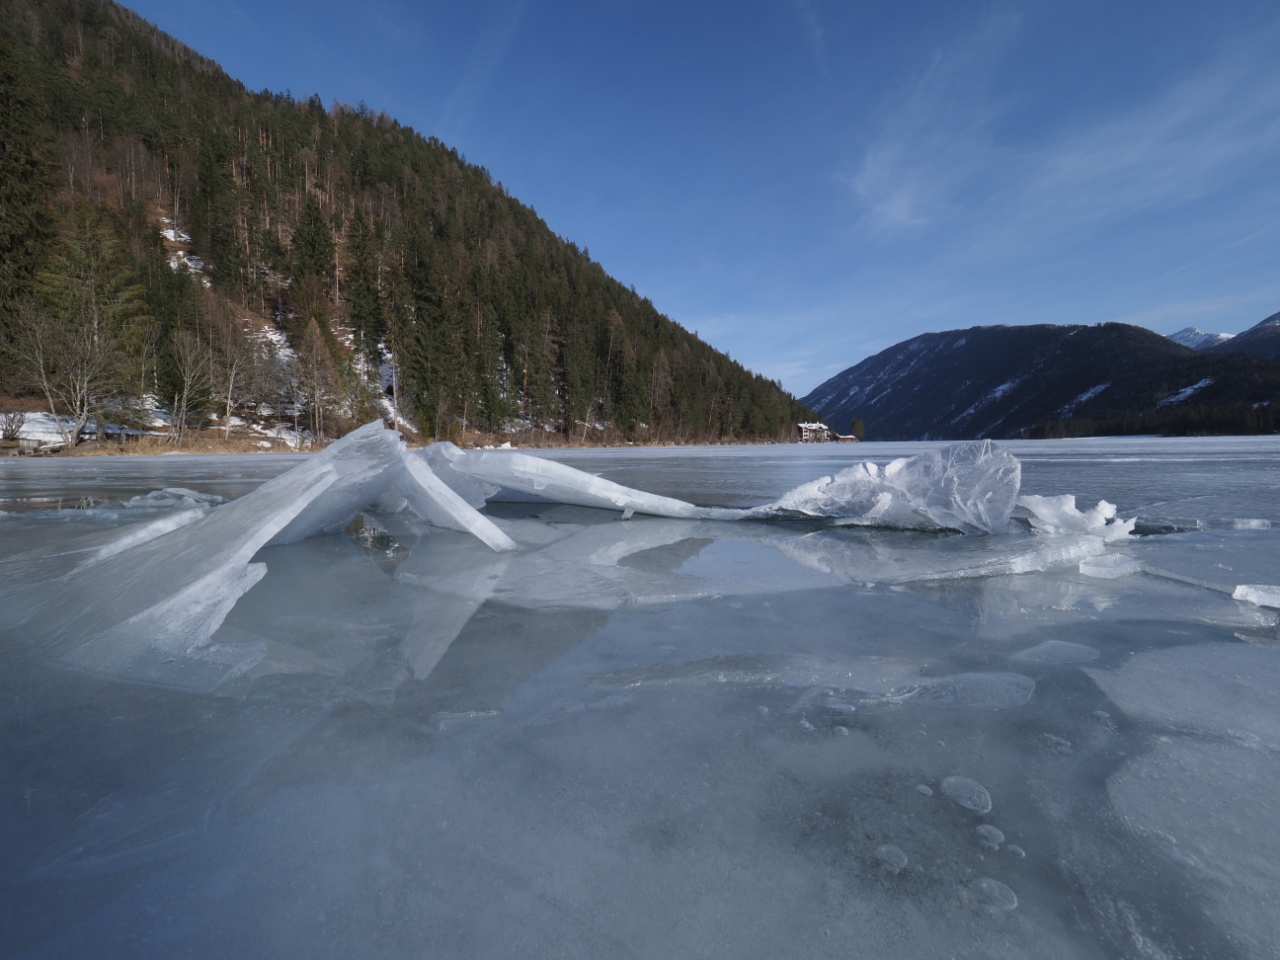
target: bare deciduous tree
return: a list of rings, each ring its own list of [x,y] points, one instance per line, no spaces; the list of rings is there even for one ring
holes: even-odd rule
[[[178,376],[179,392],[174,401],[175,439],[180,447],[184,443],[189,416],[205,397],[211,385],[209,352],[206,345],[190,330],[181,329],[174,332],[171,345],[171,354]]]
[[[26,413],[22,411],[9,411],[0,413],[0,439],[11,441],[17,440],[26,420]]]
[[[43,393],[67,447],[76,446],[88,422],[113,398],[118,364],[115,347],[110,338],[99,336],[90,324],[65,322],[45,316],[28,319],[19,346],[19,353],[31,378]],[[69,426],[60,415],[60,408],[72,421]]]

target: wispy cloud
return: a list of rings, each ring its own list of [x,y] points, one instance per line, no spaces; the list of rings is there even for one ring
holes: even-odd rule
[[[1036,143],[1001,141],[1001,125],[1009,111],[994,87],[993,67],[1018,39],[1018,20],[999,16],[989,20],[964,41],[938,53],[910,92],[899,97],[891,115],[848,179],[868,225],[880,232],[911,236],[955,225],[979,243],[1004,248],[1094,223],[1116,221],[1144,211],[1170,208],[1212,195],[1280,157],[1280,73],[1266,37],[1235,45],[1229,56],[1203,65],[1142,103],[1068,127],[1046,131]]]
[[[959,212],[959,197],[974,181],[987,175],[998,162],[992,142],[993,128],[1002,111],[993,91],[994,66],[1018,32],[1019,20],[1014,16],[988,18],[972,36],[937,52],[909,86],[894,97],[879,136],[866,148],[861,161],[847,180],[874,227],[893,232],[922,230]]]
[[[825,32],[813,0],[788,0],[789,4],[798,12],[814,64],[824,77],[829,77]]]
[[[462,76],[443,108],[436,126],[436,135],[447,141],[457,140],[460,130],[474,114],[482,94],[508,52],[519,28],[528,0],[509,0],[498,11],[473,47]]]
[[[1280,292],[1280,285],[1275,284],[1261,288],[1232,295],[1166,303],[1143,311],[1110,318],[1112,321],[1142,326],[1155,330],[1173,331],[1187,325],[1205,323],[1214,328],[1213,332],[1234,332],[1222,329],[1217,321],[1225,315],[1237,315],[1241,313],[1255,313],[1259,318],[1273,307]]]

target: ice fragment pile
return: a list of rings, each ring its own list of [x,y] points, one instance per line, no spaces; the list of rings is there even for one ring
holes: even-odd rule
[[[442,541],[402,562],[395,579],[421,590],[404,668],[424,676],[480,606],[491,598],[513,604],[595,609],[787,588],[786,581],[752,583],[735,577],[674,574],[655,560],[662,552],[696,540],[767,544],[808,568],[830,574],[830,583],[921,579],[921,572],[884,546],[869,553],[855,542],[790,535],[762,521],[811,518],[836,526],[992,534],[1008,534],[1015,501],[1029,511],[1035,536],[986,537],[991,546],[959,549],[953,564],[931,555],[928,579],[990,576],[1069,566],[1095,557],[1131,529],[1106,502],[1082,514],[1070,498],[1019,497],[1020,463],[990,441],[960,444],[893,461],[883,468],[869,461],[798,487],[773,502],[745,510],[701,505],[637,490],[552,461],[512,451],[464,451],[446,442],[409,452],[397,433],[373,422],[229,504],[184,488],[167,488],[129,501],[126,512],[162,514],[65,548],[10,558],[7,567],[25,573],[0,590],[0,598],[23,596],[8,619],[53,658],[79,669],[147,682],[210,690],[271,660],[270,642],[214,642],[227,615],[268,570],[258,551],[344,528],[361,510],[392,518],[402,513],[476,540]],[[945,706],[1000,708],[1025,704],[1034,684],[1024,676],[996,673],[916,680],[899,687],[904,668],[864,664],[818,680],[831,666],[793,661],[781,665],[752,662],[713,665],[719,676],[748,682],[826,684],[843,691]],[[496,521],[479,510],[502,490],[559,504],[655,517],[621,534],[609,524],[570,528],[529,519]],[[660,680],[678,680],[682,672],[701,674],[711,665],[691,664]],[[491,550],[478,553],[465,545],[477,541]],[[519,552],[515,566],[502,557]],[[808,573],[797,584],[813,585]]]

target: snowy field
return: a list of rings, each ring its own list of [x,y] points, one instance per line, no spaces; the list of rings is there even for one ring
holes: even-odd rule
[[[513,467],[505,452],[408,454],[376,431],[338,455],[0,460],[0,957],[837,958],[1276,958],[1280,943],[1280,438],[1114,439],[1005,444],[1007,453],[929,474],[936,443],[551,451],[545,457],[621,484],[580,483],[574,471]]]

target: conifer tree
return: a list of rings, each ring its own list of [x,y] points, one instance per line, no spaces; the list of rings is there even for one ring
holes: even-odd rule
[[[293,259],[294,275],[298,278],[313,277],[328,282],[332,277],[334,264],[335,246],[332,234],[324,216],[314,197],[308,196],[300,217],[298,226],[293,238]]]
[[[38,275],[38,308],[24,326],[20,350],[30,379],[40,388],[53,414],[67,413],[73,422],[64,431],[64,441],[73,447],[90,419],[97,418],[99,439],[103,437],[102,425],[108,413],[118,410],[135,380],[131,362],[137,355],[136,345],[146,338],[152,319],[147,312],[143,287],[138,283],[106,213],[84,204],[74,207],[70,221],[61,232],[44,269]]]
[[[345,292],[351,323],[360,351],[376,371],[379,358],[378,345],[386,336],[386,322],[382,299],[379,289],[377,239],[362,211],[358,211],[350,221]]]
[[[54,190],[53,145],[40,121],[39,106],[16,49],[0,35],[0,383],[13,385],[18,314],[31,294],[36,271],[52,234],[50,201]]]

